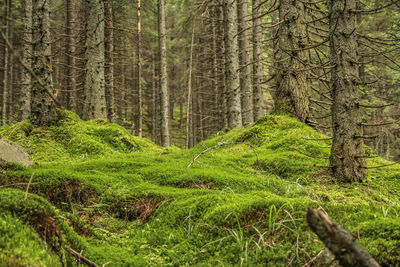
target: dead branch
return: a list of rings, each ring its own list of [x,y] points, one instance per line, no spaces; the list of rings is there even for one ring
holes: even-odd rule
[[[299,153],[312,158],[326,159],[330,159],[328,157],[324,157],[311,155],[301,151],[293,147],[291,148]]]
[[[25,195],[25,199],[27,199],[29,190],[32,180],[34,176],[34,174],[33,172],[29,180],[26,190]]]
[[[323,138],[315,139],[305,138],[303,137],[304,140],[317,141],[332,140],[332,138]]]
[[[92,267],[100,267],[100,266],[90,260],[82,255],[82,251],[81,253],[79,253],[71,248],[69,248],[70,253],[74,256],[79,260],[81,260],[89,266]]]
[[[0,188],[5,188],[15,186],[27,185],[29,183],[13,183],[15,184],[11,184],[0,186]],[[36,183],[30,183],[33,184],[38,184]]]
[[[335,222],[324,212],[320,209],[308,209],[307,214],[307,221],[311,229],[317,234],[320,239],[333,254],[342,266],[355,266],[376,267],[380,266],[364,248],[359,244],[353,236]]]
[[[209,151],[213,150],[213,149],[226,146],[227,145],[232,144],[234,143],[220,142],[216,145],[211,147],[209,147],[207,148],[197,155],[187,166],[187,168],[191,167],[196,160],[202,155]]]

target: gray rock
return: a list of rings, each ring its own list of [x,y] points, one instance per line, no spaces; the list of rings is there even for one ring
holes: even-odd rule
[[[33,165],[33,162],[25,149],[13,142],[9,140],[4,138],[0,138],[0,163],[3,162],[11,162],[18,163],[25,166],[29,166]]]

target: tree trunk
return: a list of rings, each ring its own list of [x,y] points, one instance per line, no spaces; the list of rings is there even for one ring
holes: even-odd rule
[[[253,85],[253,99],[254,109],[253,113],[254,117],[254,121],[258,120],[265,115],[264,102],[262,86],[264,73],[263,60],[263,54],[262,21],[262,11],[261,0],[253,0],[252,2],[253,38],[253,71],[252,75]]]
[[[191,41],[190,52],[189,67],[188,86],[187,107],[187,125],[186,148],[190,148],[194,146],[193,141],[192,130],[191,125],[192,127],[191,121],[193,120],[192,115],[193,115],[192,110],[193,110],[192,105],[193,100],[192,97],[192,74],[193,58],[194,42],[195,24],[195,20],[193,21],[192,30]]]
[[[8,114],[9,102],[8,104],[9,96],[9,83],[12,81],[9,81],[10,75],[10,71],[11,67],[10,62],[10,51],[9,47],[5,44],[4,57],[4,67],[3,84],[3,88],[2,111],[2,125],[6,124],[8,121]],[[11,34],[11,26],[12,20],[11,16],[12,14],[11,12],[12,0],[5,0],[5,37],[11,42],[10,38]]]
[[[227,92],[228,118],[228,124],[229,130],[238,126],[242,126],[241,100],[239,71],[239,62],[238,39],[237,9],[237,0],[228,0],[224,2],[224,10],[225,32],[225,52],[226,66]]]
[[[114,82],[114,36],[113,15],[113,11],[112,0],[107,0],[107,9],[106,13],[107,21],[106,35],[107,53],[107,69],[106,67],[107,74],[105,75],[106,79],[106,84],[105,86],[106,90],[105,95],[106,93],[107,117],[109,122],[114,122],[115,116],[115,105]]]
[[[165,13],[165,0],[158,0],[158,39],[159,43],[160,65],[160,85],[161,108],[160,112],[161,118],[161,142],[162,146],[170,146],[169,121],[169,99],[168,86],[167,63],[167,59],[166,36]]]
[[[333,174],[339,182],[360,182],[367,177],[364,143],[362,137],[363,133],[362,128],[362,118],[360,110],[359,82],[359,71],[357,61],[357,43],[355,29],[356,15],[352,10],[356,9],[356,0],[331,0],[329,6],[329,14],[330,28],[329,32],[330,44],[330,59],[333,66],[331,73],[332,91],[332,97],[333,101],[332,108],[333,141],[331,150],[330,163],[332,167]]]
[[[75,26],[75,17],[74,0],[67,0],[66,5],[67,3],[67,28],[66,26],[67,40],[66,50],[67,58],[67,64],[66,68],[67,76],[66,82],[67,94],[67,100],[66,107],[72,111],[77,112],[77,94],[76,89],[77,91],[76,80],[76,68],[75,53],[76,49],[75,42],[75,33],[76,35]]]
[[[142,40],[141,31],[141,0],[137,0],[137,20],[138,18],[137,25],[137,32],[138,36],[137,45],[137,79],[138,101],[137,106],[138,104],[138,117],[137,121],[136,134],[140,137],[142,137],[143,111],[142,110],[142,86],[141,82],[142,78],[142,72],[141,51],[141,38]]]
[[[248,7],[248,0],[238,0],[238,8],[239,30],[239,47],[240,69],[241,100],[242,118],[243,125],[246,126],[254,122],[253,105],[253,91],[251,77],[250,47],[249,38],[249,25],[247,21],[249,20]]]
[[[32,69],[35,74],[46,86],[51,91],[53,91],[53,85],[51,63],[51,47],[50,24],[50,15],[49,0],[33,0],[33,11],[32,9],[33,18],[32,22],[33,24],[33,34],[32,38],[33,42],[33,46]],[[31,120],[34,125],[41,126],[47,126],[51,124],[56,111],[54,101],[50,98],[46,89],[42,87],[36,79],[32,79],[31,104]]]
[[[32,0],[24,0],[24,23],[23,46],[23,54],[22,56],[25,63],[29,68],[32,68]],[[21,119],[24,120],[28,118],[31,111],[31,96],[32,76],[26,68],[22,68],[21,87]]]
[[[304,70],[310,61],[307,49],[307,31],[305,22],[306,18],[305,13],[305,4],[299,0],[281,0],[279,6],[279,19],[280,23],[278,31],[277,42],[277,50],[275,61],[276,70],[275,77],[276,86],[275,105],[275,112],[288,113],[295,115],[301,122],[307,122],[310,116],[309,105],[310,88],[308,78],[308,72]]]
[[[85,86],[84,119],[104,118],[108,117],[107,116],[105,90],[105,74],[104,67],[105,63],[104,28],[104,4],[103,0],[86,0],[86,13],[87,11],[86,20],[87,18],[86,27],[86,47],[85,56],[86,60],[85,71]]]

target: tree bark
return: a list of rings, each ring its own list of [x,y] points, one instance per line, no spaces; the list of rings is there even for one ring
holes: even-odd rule
[[[85,96],[84,109],[84,119],[106,118],[107,116],[105,90],[105,72],[104,68],[105,62],[104,27],[104,0],[86,0],[86,20],[87,18],[86,27],[86,47],[85,56],[86,60],[85,71],[85,85],[84,92]]]
[[[33,0],[33,11],[32,9],[33,19],[32,21],[33,25],[33,33],[32,38],[33,47],[32,68],[34,73],[46,86],[48,90],[53,91],[53,86],[51,62],[51,47],[50,24],[50,15],[49,0]],[[41,126],[47,126],[51,124],[55,114],[56,110],[54,101],[48,96],[48,93],[45,88],[41,85],[37,79],[32,79],[31,120],[34,125]]]
[[[239,48],[240,70],[241,99],[242,121],[243,125],[246,126],[254,122],[253,107],[253,92],[251,76],[250,46],[249,39],[249,34],[248,32],[250,28],[248,22],[249,18],[248,9],[248,0],[238,0],[238,8],[239,30]]]
[[[332,93],[333,104],[332,105],[332,115],[333,137],[330,160],[334,177],[340,182],[350,183],[351,182],[360,182],[367,177],[364,143],[362,137],[363,133],[362,128],[362,118],[360,110],[359,77],[359,71],[357,61],[357,43],[355,29],[356,31],[356,14],[351,11],[356,9],[356,0],[331,0],[329,6],[329,17],[330,27],[329,31],[330,45],[330,59],[333,66],[331,73]]]
[[[9,102],[8,104],[9,96],[9,84],[11,81],[9,80],[10,76],[11,65],[10,62],[11,55],[9,47],[5,44],[4,53],[4,67],[3,84],[3,88],[2,111],[2,125],[6,124],[8,122],[8,118]],[[11,9],[12,4],[12,0],[5,0],[5,35],[7,39],[11,42],[10,38],[11,34],[12,12],[11,14],[12,8]]]
[[[158,39],[159,43],[160,65],[160,85],[161,108],[160,112],[161,122],[161,145],[166,147],[170,146],[169,121],[169,94],[168,90],[167,59],[166,36],[165,13],[165,0],[158,0]]]
[[[106,67],[107,74],[105,75],[106,79],[106,86],[105,84],[106,93],[107,117],[109,122],[114,122],[115,112],[115,105],[114,82],[114,37],[113,14],[113,8],[111,0],[107,0],[107,9],[106,13],[107,23],[106,35],[107,53],[107,69]]]
[[[67,39],[66,51],[67,57],[67,64],[66,68],[67,76],[66,82],[67,96],[66,107],[72,111],[77,112],[77,96],[76,75],[76,71],[75,50],[76,52],[75,37],[76,32],[75,29],[75,17],[74,0],[67,0],[66,4],[67,6],[67,25],[66,29]]]
[[[253,36],[253,70],[252,74],[253,90],[253,101],[254,109],[253,113],[254,117],[254,121],[258,120],[265,115],[264,99],[263,94],[262,86],[264,74],[263,59],[263,54],[262,21],[262,11],[261,0],[252,0],[252,4]]]
[[[190,149],[189,148],[193,147],[193,146],[192,123],[193,118],[192,116],[193,114],[192,109],[193,111],[192,104],[193,100],[192,95],[192,77],[193,57],[194,43],[195,23],[195,19],[193,22],[192,28],[191,43],[190,50],[189,67],[188,86],[187,107],[187,125],[186,148]]]
[[[309,85],[307,68],[310,61],[308,52],[306,48],[308,43],[307,38],[305,4],[299,0],[281,0],[279,6],[279,20],[280,24],[278,29],[277,46],[278,51],[275,55],[275,64],[276,68],[275,79],[276,84],[275,105],[275,111],[279,113],[289,113],[295,115],[301,122],[307,122],[310,116],[309,105],[310,89]]]
[[[142,101],[143,103],[142,96],[142,82],[141,84],[142,76],[142,72],[141,51],[141,42],[142,38],[141,27],[141,0],[137,0],[137,32],[138,36],[137,45],[137,79],[138,101],[137,106],[138,104],[138,117],[137,121],[136,134],[140,137],[142,137],[143,114],[142,107]]]
[[[231,129],[242,125],[241,100],[239,70],[239,62],[238,39],[237,6],[237,0],[228,0],[224,2],[224,9],[225,31],[225,51],[226,69],[227,89],[228,121],[228,127]]]
[[[325,213],[321,210],[315,209],[316,210],[308,209],[307,216],[307,221],[310,227],[324,243],[329,250],[333,253],[336,259],[340,262],[341,266],[380,267],[379,265],[363,247],[357,242],[353,236],[335,222]]]

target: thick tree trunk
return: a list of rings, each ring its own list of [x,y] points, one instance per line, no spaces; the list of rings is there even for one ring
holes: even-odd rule
[[[67,40],[66,50],[67,58],[67,65],[66,67],[67,77],[66,81],[67,95],[66,107],[72,111],[77,112],[77,91],[76,93],[77,88],[76,83],[76,71],[75,50],[76,52],[75,37],[76,32],[75,29],[75,17],[74,0],[67,0],[66,5],[67,3],[67,28],[66,26]]]
[[[161,120],[161,142],[162,146],[170,146],[169,121],[169,100],[167,66],[167,59],[166,36],[165,13],[165,0],[158,0],[158,39],[159,43],[160,65],[160,85],[161,108],[160,112]]]
[[[86,13],[87,11],[86,20],[87,18],[86,27],[86,48],[85,55],[86,59],[85,72],[85,85],[84,92],[85,96],[84,109],[84,119],[107,118],[105,90],[105,73],[104,69],[105,61],[104,28],[104,0],[86,0]]]
[[[307,33],[305,21],[306,20],[305,9],[305,4],[299,0],[281,0],[279,6],[279,19],[280,23],[278,31],[277,44],[277,50],[275,61],[276,68],[275,79],[276,84],[275,107],[275,111],[280,112],[294,114],[301,122],[307,122],[310,116],[309,105],[310,88],[308,78],[308,72],[304,69],[308,68],[308,64],[310,60],[308,52],[305,48],[307,47]]]
[[[137,20],[138,18],[137,25],[137,32],[138,36],[137,45],[137,79],[138,101],[137,106],[138,104],[138,116],[136,130],[136,134],[140,137],[142,137],[143,112],[142,109],[142,86],[141,82],[142,78],[142,72],[141,51],[141,38],[142,40],[141,31],[141,0],[137,0]]]
[[[113,14],[112,0],[107,0],[107,9],[106,13],[107,21],[106,37],[107,51],[107,66],[106,70],[107,72],[105,76],[106,78],[106,93],[107,117],[109,122],[114,122],[115,112],[115,106],[114,83],[114,37]]]
[[[238,8],[239,30],[239,48],[240,70],[241,99],[242,121],[243,125],[246,126],[254,122],[253,107],[253,92],[251,76],[250,46],[249,39],[249,32],[248,34],[250,28],[248,22],[249,18],[248,9],[248,0],[238,0]]]
[[[252,75],[253,85],[253,99],[254,109],[253,113],[255,121],[259,119],[265,115],[264,101],[263,94],[262,86],[264,74],[263,59],[263,54],[262,21],[262,11],[261,0],[252,0],[252,4],[253,36],[253,71]]]
[[[332,110],[333,139],[330,158],[333,174],[339,182],[360,182],[367,177],[364,143],[363,141],[362,120],[360,109],[359,82],[359,71],[357,61],[357,43],[355,30],[356,14],[351,11],[356,9],[356,0],[331,0],[329,6],[329,14],[330,28],[329,32],[330,44],[330,59],[333,66],[331,73],[332,89],[332,97],[333,101]]]
[[[241,99],[239,71],[239,62],[238,39],[237,7],[237,0],[228,0],[224,2],[224,11],[225,33],[225,54],[226,66],[227,92],[228,118],[228,124],[229,130],[238,126],[242,126]]]
[[[53,85],[51,63],[51,47],[50,24],[50,15],[49,0],[33,0],[33,12],[32,10],[33,18],[33,34],[32,38],[33,42],[33,46],[32,69],[35,74],[46,86],[49,90],[53,91]],[[34,125],[41,126],[46,126],[51,124],[56,111],[54,101],[50,98],[46,89],[42,87],[36,79],[32,79],[31,120]]]

